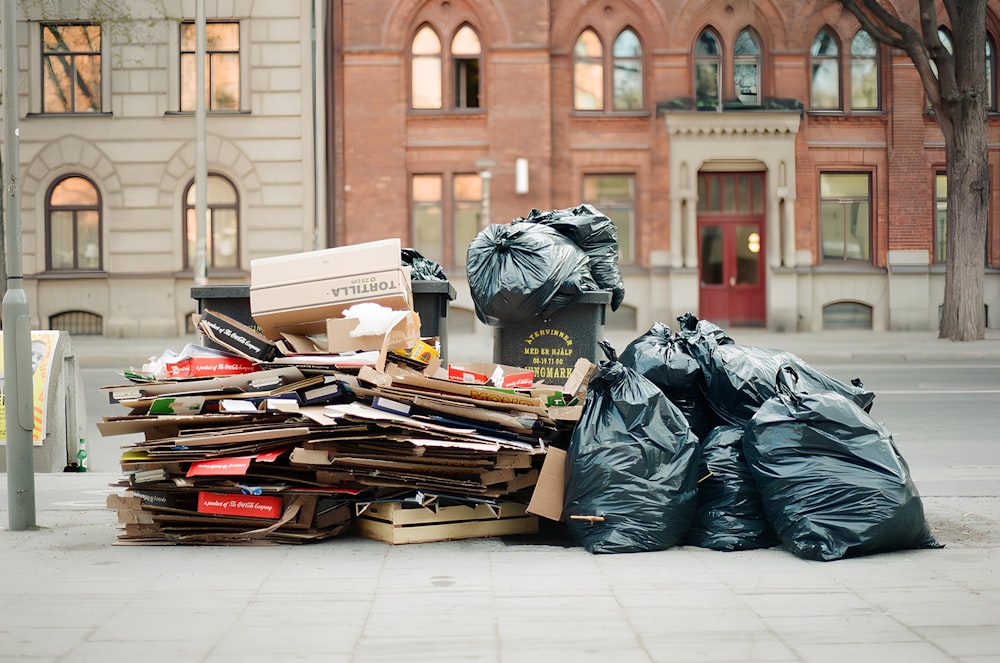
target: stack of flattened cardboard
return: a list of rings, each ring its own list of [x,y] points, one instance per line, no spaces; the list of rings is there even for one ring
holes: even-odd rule
[[[380,371],[371,366],[326,367],[266,366],[254,373],[190,380],[169,380],[104,387],[110,400],[128,409],[128,414],[108,417],[98,425],[103,435],[143,434],[121,454],[123,494],[108,498],[124,527],[121,543],[283,543],[327,539],[354,528],[361,534],[396,543],[537,531],[537,519],[523,509],[531,498],[547,448],[566,442],[591,365],[582,362],[575,379],[558,388],[535,385],[510,388],[493,387],[518,375],[510,367],[494,366],[487,384],[470,383],[467,369],[454,381],[433,361],[427,366],[393,354]]]

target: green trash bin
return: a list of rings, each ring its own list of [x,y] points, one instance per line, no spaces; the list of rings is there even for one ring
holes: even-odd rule
[[[533,369],[537,380],[543,380],[548,384],[563,384],[569,377],[577,361],[582,358],[596,364],[603,353],[599,347],[606,316],[606,307],[611,302],[612,293],[607,291],[584,292],[577,301],[559,310],[547,320],[538,316],[494,328],[493,362],[502,364]]]
[[[440,341],[440,349],[442,364],[447,366],[448,324],[447,318],[449,302],[455,300],[456,292],[448,281],[432,280],[415,280],[411,282],[413,297],[413,308],[419,314],[421,321],[421,337],[438,337]]]

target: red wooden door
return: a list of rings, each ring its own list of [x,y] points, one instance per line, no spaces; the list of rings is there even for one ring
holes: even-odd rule
[[[761,327],[766,325],[766,315],[763,220],[760,215],[729,215],[703,214],[699,216],[700,298],[699,317],[724,327],[740,326],[747,327]]]

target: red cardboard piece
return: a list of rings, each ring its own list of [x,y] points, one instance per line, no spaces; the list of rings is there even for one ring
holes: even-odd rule
[[[198,495],[198,512],[221,515],[270,519],[279,519],[282,513],[282,498],[278,496],[254,496],[239,494],[223,494],[201,491]]]

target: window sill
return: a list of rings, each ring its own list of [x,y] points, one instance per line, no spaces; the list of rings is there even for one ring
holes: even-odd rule
[[[881,117],[889,115],[888,111],[879,109],[863,110],[824,110],[811,110],[807,111],[807,115],[814,117]]]
[[[231,268],[227,269],[209,269],[206,276],[211,280],[217,280],[226,279],[230,280],[237,279],[246,279],[249,274],[245,271],[238,268]],[[194,278],[194,272],[190,267],[173,274],[177,278]]]
[[[239,110],[235,111],[229,110],[211,110],[206,112],[207,115],[216,116],[222,116],[231,115],[235,116],[240,115],[250,115],[252,111],[246,110]],[[163,114],[166,116],[194,116],[196,111],[167,111]]]
[[[650,111],[644,109],[640,110],[620,111],[590,110],[574,110],[570,112],[573,117],[584,118],[646,118],[651,115]]]
[[[70,113],[48,113],[50,112],[37,113],[29,112],[25,117],[33,119],[37,118],[41,119],[48,118],[109,118],[114,116],[111,112],[94,112],[80,113],[76,112]]]
[[[459,108],[437,109],[420,109],[408,108],[407,114],[415,116],[468,116],[485,115],[488,110],[482,106],[477,108]]]
[[[862,274],[883,274],[887,272],[885,268],[875,266],[868,261],[856,260],[845,260],[826,259],[815,266],[814,271],[818,273],[843,274],[853,273]]]
[[[39,273],[33,276],[38,280],[57,280],[80,279],[95,279],[99,278],[106,279],[109,275],[106,271],[100,270],[49,270]]]

